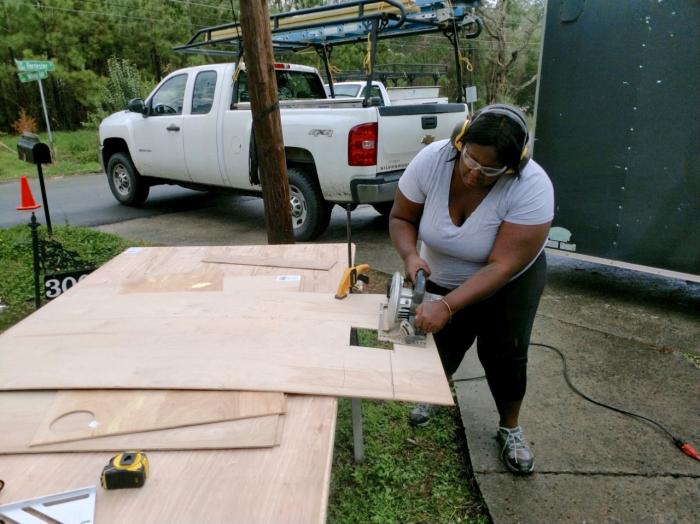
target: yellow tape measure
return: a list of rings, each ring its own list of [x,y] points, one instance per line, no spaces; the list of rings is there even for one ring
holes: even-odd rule
[[[115,489],[134,488],[143,486],[148,475],[149,465],[147,457],[144,453],[136,451],[127,451],[118,454],[110,460],[109,464],[103,469],[101,477],[101,484],[104,489]]]

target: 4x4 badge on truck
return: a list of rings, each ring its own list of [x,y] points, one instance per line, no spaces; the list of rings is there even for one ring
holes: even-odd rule
[[[317,137],[320,135],[325,136],[332,137],[333,135],[333,130],[331,129],[311,129],[308,134]]]
[[[421,142],[422,144],[427,145],[431,143],[435,140],[435,136],[431,135],[426,135],[422,137]]]

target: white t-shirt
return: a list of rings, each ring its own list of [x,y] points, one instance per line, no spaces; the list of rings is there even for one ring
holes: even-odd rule
[[[418,153],[408,166],[399,181],[399,188],[404,196],[413,202],[424,205],[418,233],[422,243],[420,255],[429,265],[432,273],[430,279],[437,284],[450,289],[458,287],[485,265],[491,252],[501,223],[505,221],[516,224],[535,225],[546,223],[553,218],[554,206],[553,187],[546,173],[534,160],[530,160],[520,172],[520,177],[502,174],[479,205],[461,226],[455,226],[449,214],[449,193],[454,161],[449,160],[458,155],[447,139],[431,144]],[[535,261],[536,256],[523,271]]]

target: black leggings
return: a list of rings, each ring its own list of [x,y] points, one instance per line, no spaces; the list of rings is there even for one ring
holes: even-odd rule
[[[525,396],[527,376],[527,355],[532,327],[545,282],[546,270],[546,258],[543,251],[534,263],[520,276],[507,284],[492,296],[456,312],[450,322],[440,331],[434,334],[435,340],[445,373],[450,376],[457,370],[464,356],[476,337],[478,357],[485,370],[488,383],[495,400],[520,401]],[[451,291],[428,280],[426,287],[427,292],[445,295]]]

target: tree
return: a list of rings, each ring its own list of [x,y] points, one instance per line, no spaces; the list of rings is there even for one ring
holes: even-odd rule
[[[539,53],[539,42],[541,38],[544,7],[544,0],[492,0],[477,11],[483,22],[484,33],[481,38],[489,46],[479,52],[477,61],[482,69],[481,82],[486,104],[498,102],[516,102],[528,109],[534,107],[534,90],[531,97],[523,97],[522,92],[534,84],[537,78],[537,57]]]
[[[43,125],[41,104],[35,83],[21,84],[17,78],[14,59],[52,59],[57,68],[44,83],[53,128],[68,130],[80,127],[90,114],[98,113],[102,104],[102,89],[108,78],[108,56],[127,60],[151,86],[179,67],[232,59],[174,53],[172,47],[186,42],[198,29],[240,19],[238,0],[182,0],[163,2],[144,2],[140,0],[0,0],[0,131],[9,131],[21,108]],[[483,0],[483,7],[478,10],[486,28],[478,39],[459,41],[462,52],[473,64],[473,72],[466,75],[467,80],[478,87],[481,102],[510,101],[526,108],[533,108],[544,0]],[[456,93],[456,77],[451,46],[445,36],[438,34],[397,38],[379,41],[377,64],[398,63],[448,64],[451,70],[439,80],[444,94],[454,97]],[[333,51],[332,65],[344,71],[362,69],[368,45],[364,42],[353,45],[339,46]],[[338,1],[331,0],[268,0],[274,12],[286,12]],[[312,65],[322,70],[323,65],[314,51],[280,55],[282,60]]]

